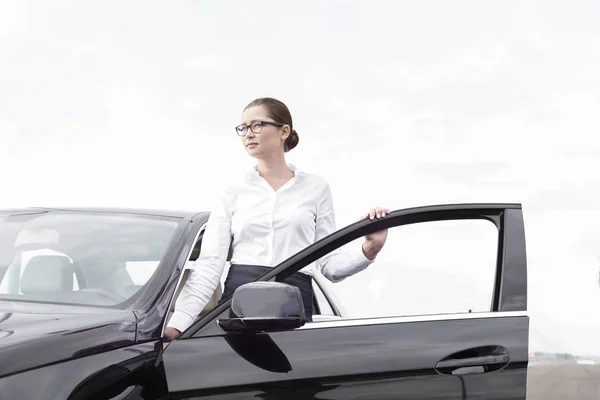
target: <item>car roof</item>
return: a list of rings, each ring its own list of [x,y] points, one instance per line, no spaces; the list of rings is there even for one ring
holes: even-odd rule
[[[96,213],[119,214],[130,214],[154,216],[172,218],[176,218],[185,220],[189,220],[201,214],[207,214],[207,211],[199,210],[179,210],[157,209],[149,209],[129,207],[93,207],[34,207],[10,208],[0,208],[0,214],[26,213],[45,212],[83,212]]]

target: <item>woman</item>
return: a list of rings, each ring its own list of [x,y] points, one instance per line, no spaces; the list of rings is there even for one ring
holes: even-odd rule
[[[313,243],[336,230],[331,191],[328,182],[316,175],[305,173],[286,163],[284,153],[296,147],[299,141],[298,133],[294,129],[291,115],[286,105],[274,98],[260,98],[251,102],[243,111],[243,122],[235,128],[248,154],[257,160],[256,166],[241,180],[230,186],[225,192],[218,206],[212,210],[202,241],[201,253],[176,303],[175,311],[165,331],[165,340],[169,341],[179,336],[181,332],[191,325],[212,296],[220,280],[231,243],[233,251],[230,268],[224,287],[223,299],[230,296],[238,286],[251,281],[272,267]],[[333,282],[338,282],[364,269],[372,263],[386,241],[386,230],[366,236],[361,247],[345,252],[335,252],[327,255],[283,281],[296,286],[301,290],[307,320],[312,320],[312,274],[320,273]],[[389,209],[376,207],[361,218],[379,218],[389,214]]]

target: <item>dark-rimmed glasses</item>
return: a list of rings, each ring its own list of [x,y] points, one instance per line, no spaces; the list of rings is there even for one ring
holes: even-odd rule
[[[235,129],[237,134],[240,136],[245,136],[249,128],[254,133],[260,133],[265,125],[270,125],[278,127],[282,127],[286,125],[286,124],[276,122],[266,121],[253,121],[250,125],[242,124],[238,125]]]

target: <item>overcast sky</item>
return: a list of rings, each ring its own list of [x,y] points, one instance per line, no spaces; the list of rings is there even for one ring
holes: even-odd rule
[[[103,1],[99,2],[3,0],[0,4],[0,207],[46,205],[92,205],[208,209],[226,184],[252,166],[234,131],[244,106],[255,97],[275,96],[290,106],[301,141],[287,159],[304,170],[325,176],[332,185],[339,227],[352,222],[371,206],[382,205],[393,209],[446,202],[522,202],[528,239],[530,308],[535,330],[543,333],[531,346],[546,347],[547,331],[564,351],[600,353],[599,329],[600,203],[600,3],[594,0],[574,2],[378,1],[227,2],[171,1]],[[356,302],[356,290],[364,290],[367,277],[371,280],[364,299],[376,299],[383,277],[388,285],[405,278],[401,271],[382,267],[336,286],[341,297],[363,314],[368,300]]]

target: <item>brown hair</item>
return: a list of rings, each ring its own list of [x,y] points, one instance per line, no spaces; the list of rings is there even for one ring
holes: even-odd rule
[[[259,98],[254,100],[246,106],[244,110],[251,107],[258,106],[263,106],[267,109],[268,116],[276,122],[289,125],[291,132],[284,142],[284,151],[287,152],[296,147],[299,141],[298,133],[293,128],[293,123],[291,114],[287,106],[282,102],[273,98],[265,97],[263,98]]]

